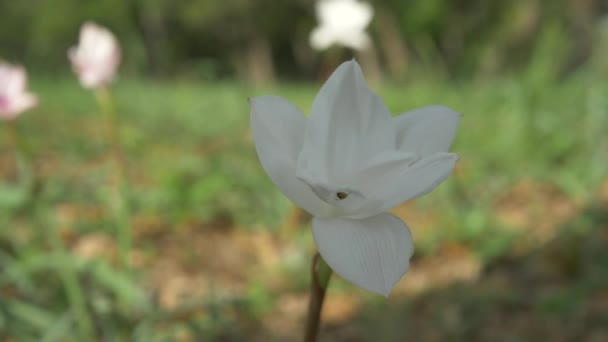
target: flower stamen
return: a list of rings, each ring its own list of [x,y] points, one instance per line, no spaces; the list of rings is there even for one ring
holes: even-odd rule
[[[344,192],[337,192],[336,195],[336,197],[340,200],[347,198],[349,194]]]

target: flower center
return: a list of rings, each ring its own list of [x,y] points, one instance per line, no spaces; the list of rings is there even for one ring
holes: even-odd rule
[[[337,192],[336,195],[336,197],[340,200],[347,198],[349,194],[345,192]]]

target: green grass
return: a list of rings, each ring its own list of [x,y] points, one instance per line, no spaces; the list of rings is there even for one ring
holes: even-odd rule
[[[244,311],[252,321],[275,301],[272,294],[255,278],[240,299],[211,298],[186,309],[167,310],[159,307],[141,283],[148,273],[144,267],[130,272],[119,270],[111,260],[84,261],[71,253],[61,253],[46,237],[54,221],[68,249],[77,237],[101,231],[115,238],[114,229],[103,199],[109,174],[104,125],[92,94],[80,88],[73,79],[35,79],[30,87],[41,96],[41,106],[17,119],[18,128],[32,147],[33,155],[26,170],[35,168],[45,187],[35,198],[28,197],[31,182],[6,179],[0,190],[0,329],[0,339],[57,341],[78,340],[80,316],[64,280],[66,270],[72,272],[82,290],[95,334],[102,340],[124,340],[159,341],[180,336],[237,339],[246,333],[234,323]],[[593,200],[595,189],[607,175],[608,162],[608,83],[585,71],[562,83],[530,82],[525,76],[456,84],[430,80],[374,87],[395,114],[428,104],[445,104],[464,114],[453,150],[462,157],[457,172],[434,192],[416,202],[417,208],[438,213],[436,226],[423,236],[416,236],[418,253],[429,255],[445,242],[462,242],[485,260],[491,260],[507,253],[518,236],[499,223],[494,212],[500,196],[522,180],[553,185],[579,205]],[[120,119],[120,132],[128,158],[128,173],[131,184],[130,200],[134,218],[151,221],[165,234],[190,234],[191,229],[234,228],[246,231],[269,230],[277,233],[291,205],[274,187],[259,165],[250,137],[247,97],[273,93],[287,98],[308,112],[319,84],[284,84],[268,90],[251,89],[231,83],[198,84],[124,79],[112,89]],[[299,290],[308,265],[302,264],[279,274],[294,278],[290,286]],[[136,231],[134,244],[156,259],[163,259],[165,254],[153,241],[138,241]],[[554,311],[564,307],[559,299],[549,299],[544,307]],[[12,161],[8,147],[1,150],[6,163]],[[67,217],[60,208],[71,208]],[[307,249],[298,241],[296,248]],[[194,264],[213,260],[194,260]]]

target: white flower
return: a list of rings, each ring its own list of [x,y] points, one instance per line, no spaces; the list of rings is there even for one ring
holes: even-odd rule
[[[10,120],[14,118],[23,112],[29,109],[37,104],[37,98],[27,91],[27,77],[25,69],[20,66],[15,66],[4,62],[0,62],[0,119]]]
[[[82,86],[86,88],[96,88],[107,85],[113,78],[120,63],[120,48],[113,34],[107,29],[90,22],[86,22],[81,28],[78,47],[71,47],[68,51],[68,56],[72,64],[74,70],[78,75]]]
[[[409,260],[413,253],[413,241],[408,227],[398,218],[386,212],[405,201],[427,194],[445,180],[452,171],[458,158],[456,154],[447,152],[455,136],[460,114],[442,106],[424,107],[393,117],[379,97],[368,88],[359,65],[354,60],[341,64],[323,86],[314,100],[309,118],[288,101],[276,96],[257,97],[251,100],[251,123],[256,149],[262,165],[276,186],[291,200],[314,216],[312,227],[314,239],[321,255],[337,274],[362,288],[387,296],[396,283],[409,268]]]
[[[370,44],[370,39],[365,30],[371,21],[373,14],[373,8],[369,4],[355,0],[321,0],[316,3],[316,12],[319,24],[312,32],[310,36],[310,43],[313,48],[319,50],[324,50],[335,44],[341,45],[347,47],[357,50],[365,49]]]

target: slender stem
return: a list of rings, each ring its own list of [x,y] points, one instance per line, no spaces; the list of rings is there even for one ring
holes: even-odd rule
[[[5,124],[6,143],[10,154],[11,152],[14,159],[14,165],[16,172],[18,181],[20,176],[20,161],[19,163],[20,156],[19,147],[17,141],[17,129],[14,120],[8,120]]]
[[[107,138],[110,143],[112,156],[117,167],[117,172],[123,172],[123,154],[122,152],[120,135],[118,130],[117,115],[112,99],[111,93],[107,87],[101,87],[95,90],[95,94],[99,105],[102,112],[105,117],[107,130]]]
[[[41,179],[40,179],[35,171],[33,153],[30,145],[23,135],[19,131],[16,120],[13,119],[6,122],[7,143],[8,143],[10,149],[14,150],[15,164],[18,174],[19,179],[25,174],[25,177],[29,177],[29,193],[32,198],[36,196],[40,192],[42,185]]]
[[[332,272],[330,268],[318,252],[313,257],[311,268],[311,293],[309,303],[304,342],[316,342],[320,326],[322,309],[324,302],[326,291],[328,287]]]
[[[110,91],[105,87],[97,88],[95,93],[101,110],[105,117],[107,128],[107,138],[111,146],[111,156],[113,160],[113,172],[116,183],[116,188],[107,198],[109,205],[113,212],[114,218],[116,222],[120,256],[120,263],[123,268],[128,269],[128,258],[132,243],[131,239],[130,211],[128,203],[128,198],[129,190],[125,172],[125,161],[120,136],[118,129],[118,118],[112,100]]]
[[[30,146],[25,139],[19,132],[19,127],[18,129],[17,123],[15,119],[6,122],[8,131],[9,142],[17,153],[29,159],[32,157],[31,149]]]
[[[16,124],[15,124],[14,120],[10,120],[5,122],[5,130],[7,138],[6,142],[10,150],[11,149],[12,149],[16,151],[18,147],[17,140]]]

